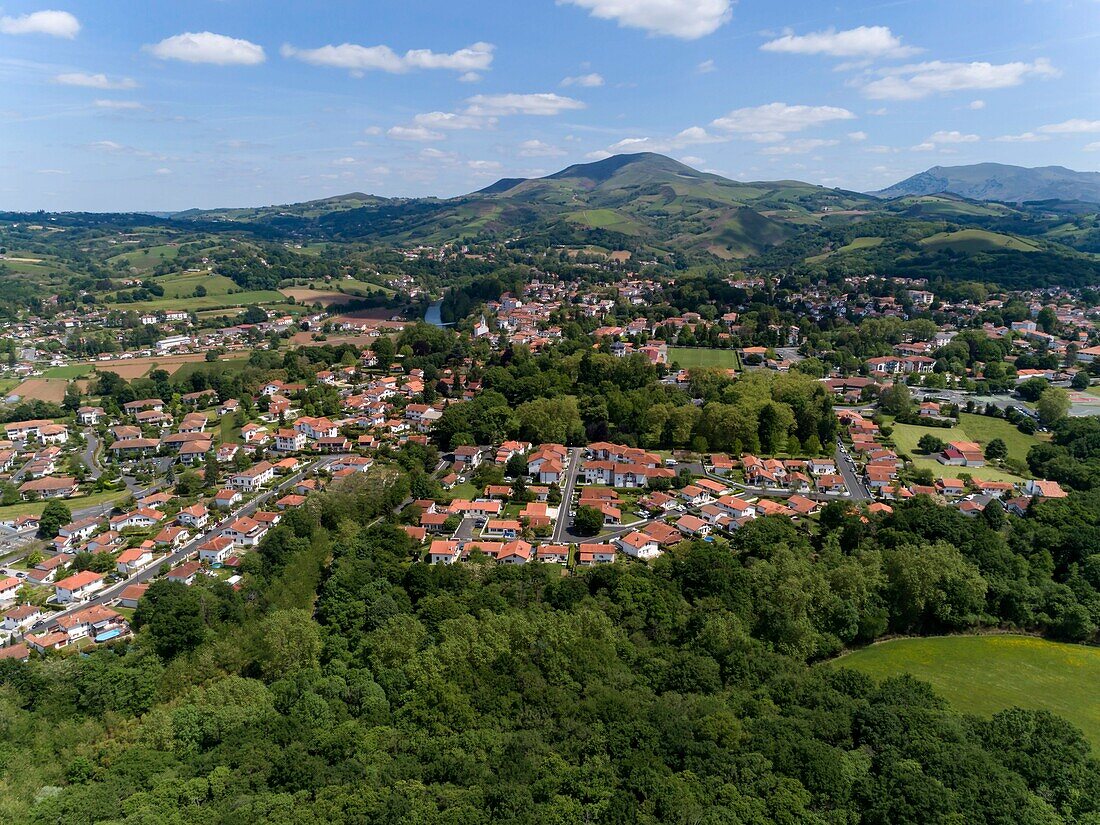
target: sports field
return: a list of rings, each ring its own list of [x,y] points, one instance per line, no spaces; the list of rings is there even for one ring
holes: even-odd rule
[[[876,644],[833,660],[828,666],[853,668],[879,679],[907,672],[929,683],[959,710],[985,716],[1009,707],[1049,710],[1065,718],[1081,729],[1096,749],[1100,747],[1100,703],[1096,698],[1096,689],[1100,682],[1100,649],[1053,642],[1028,636],[998,635],[994,636],[959,636],[899,639]]]
[[[715,368],[738,369],[740,366],[737,353],[733,350],[707,349],[680,347],[669,347],[668,352],[669,363],[676,362],[682,369],[703,368]]]

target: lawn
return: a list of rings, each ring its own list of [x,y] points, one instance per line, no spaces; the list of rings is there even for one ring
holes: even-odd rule
[[[229,295],[208,295],[201,297],[189,297],[185,299],[169,297],[126,303],[108,303],[108,307],[122,311],[131,310],[138,312],[183,309],[191,311],[244,307],[254,304],[284,304],[287,298],[275,290],[257,290],[240,292]]]
[[[95,368],[95,364],[85,363],[80,364],[68,364],[63,366],[53,367],[47,369],[43,371],[43,377],[48,378],[56,378],[73,379],[82,378],[90,375]]]
[[[997,437],[1003,438],[1009,449],[1009,456],[1023,460],[1031,446],[1039,442],[1038,438],[1026,435],[1004,420],[962,413],[960,426],[948,429],[906,424],[893,424],[893,433],[891,437],[899,453],[907,453],[916,469],[929,468],[936,478],[957,477],[962,473],[968,474],[975,479],[1016,482],[1020,480],[1016,475],[992,466],[978,467],[957,467],[940,464],[935,458],[917,452],[917,444],[922,435],[929,434],[944,441],[975,441],[983,445]]]
[[[120,501],[130,495],[128,490],[120,491],[106,491],[94,493],[84,496],[74,497],[63,501],[71,511],[79,510]],[[0,506],[0,520],[23,515],[40,515],[45,507],[46,501],[40,500],[33,502],[23,502],[6,506]]]
[[[1052,642],[1025,636],[955,636],[894,640],[873,645],[831,661],[830,666],[850,667],[878,679],[906,672],[932,684],[937,691],[961,711],[986,716],[1012,706],[1049,710],[1064,717],[1081,729],[1096,749],[1100,747],[1100,702],[1096,701],[1095,690],[1100,681],[1100,649]]]
[[[733,350],[708,349],[677,347],[669,347],[668,352],[669,363],[676,362],[682,369],[703,368],[715,368],[738,369],[739,365],[737,353]]]

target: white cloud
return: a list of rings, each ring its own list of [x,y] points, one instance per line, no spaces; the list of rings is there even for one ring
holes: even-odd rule
[[[78,19],[69,12],[53,10],[43,10],[16,17],[6,16],[0,17],[0,33],[12,35],[41,34],[68,39],[74,39],[81,29],[81,25]]]
[[[705,159],[697,156],[688,155],[680,156],[680,161],[688,165],[696,167],[702,166],[706,163]]]
[[[99,108],[113,110],[139,110],[144,108],[143,105],[135,101],[100,99],[94,100],[94,105]]]
[[[862,131],[856,131],[852,132],[848,132],[847,137],[851,140],[857,142],[861,142],[867,140],[868,136],[866,132]]]
[[[779,102],[734,110],[725,116],[714,120],[712,125],[719,130],[741,134],[762,142],[778,142],[786,134],[829,123],[833,121],[854,119],[855,115],[846,109],[828,106],[789,105]]]
[[[968,104],[968,108],[972,110],[983,110],[986,106],[985,100],[977,99]]]
[[[300,49],[288,44],[281,48],[282,57],[297,59],[313,65],[343,69],[356,73],[375,70],[398,74],[418,69],[433,70],[438,69],[462,72],[461,80],[470,81],[481,79],[478,72],[488,70],[492,64],[495,47],[490,43],[479,42],[451,53],[437,53],[427,49],[408,50],[402,56],[386,45],[366,46],[348,43],[337,45],[327,45],[312,49]]]
[[[713,59],[708,59],[703,61],[696,66],[696,72],[700,74],[705,74],[714,72],[718,69],[715,62]]]
[[[446,137],[444,134],[427,128],[426,126],[396,126],[392,127],[387,131],[387,135],[391,138],[397,140],[426,142],[442,140]]]
[[[1037,134],[1029,131],[1020,134],[1012,135],[1004,135],[994,138],[994,141],[1008,143],[1021,143],[1040,142],[1049,140],[1049,136]]]
[[[97,151],[101,151],[113,153],[126,151],[127,147],[114,141],[108,140],[101,140],[90,143],[89,148]]]
[[[606,159],[612,156],[612,153],[605,150],[597,150],[587,153],[584,156],[586,160],[597,161]]]
[[[764,51],[789,54],[822,55],[849,58],[898,58],[911,56],[920,52],[918,48],[903,45],[900,38],[893,34],[889,28],[884,26],[861,26],[850,30],[838,31],[833,28],[804,35],[795,35],[791,33],[765,43],[760,48]]]
[[[458,81],[466,83],[472,83],[480,81],[483,76],[476,72],[470,71],[462,74],[458,77]]]
[[[122,90],[136,88],[138,84],[130,77],[109,78],[106,74],[100,73],[95,74],[79,72],[57,74],[54,79],[58,84],[105,90]]]
[[[371,126],[364,129],[364,134],[374,136],[382,134],[383,130],[380,126]]]
[[[712,33],[732,18],[731,0],[558,0],[559,3],[567,3],[589,10],[592,16],[600,19],[615,20],[623,27],[638,28],[654,34],[668,35],[684,39],[695,39]]]
[[[1087,144],[1083,149],[1090,152],[1095,151],[1100,151],[1100,141]]]
[[[419,156],[424,159],[452,161],[456,159],[457,155],[453,152],[448,152],[432,147],[426,147],[419,152]]]
[[[728,137],[711,134],[701,127],[695,126],[688,128],[669,138],[634,137],[623,139],[608,147],[608,154],[624,152],[629,153],[650,152],[667,153],[693,146],[724,142],[729,141]]]
[[[821,148],[837,145],[839,141],[822,139],[795,139],[786,143],[767,146],[761,150],[761,154],[768,155],[779,155],[802,154]]]
[[[156,44],[146,47],[149,52],[163,60],[176,60],[192,63],[223,65],[257,65],[263,63],[266,58],[263,47],[246,40],[205,31],[203,32],[189,32],[169,37]]]
[[[605,82],[603,76],[598,73],[590,73],[582,75],[566,77],[561,82],[561,86],[598,87],[603,86]]]
[[[553,157],[565,155],[564,151],[554,146],[537,139],[530,139],[521,143],[519,149],[519,155],[523,157]]]
[[[345,156],[336,159],[332,161],[332,165],[339,166],[349,166],[358,164],[359,160],[353,157]]]
[[[564,111],[583,109],[586,105],[580,101],[553,93],[512,94],[478,95],[468,98],[466,114],[478,116],[534,115],[547,116],[556,115]]]
[[[980,141],[980,137],[975,134],[966,134],[956,130],[948,131],[941,130],[934,133],[922,143],[912,147],[912,151],[932,151],[944,145],[960,144],[965,143],[972,143]]]
[[[863,95],[872,99],[901,100],[915,100],[938,94],[967,90],[1008,88],[1019,85],[1030,77],[1050,78],[1059,76],[1060,72],[1045,58],[1038,58],[1033,63],[1018,62],[999,64],[983,62],[959,63],[936,61],[908,65],[879,71],[880,78],[863,85]]]
[[[479,170],[497,170],[501,168],[501,163],[496,161],[480,160],[467,160],[467,166],[472,169]]]
[[[493,126],[497,122],[495,118],[486,118],[469,115],[436,111],[417,115],[412,119],[415,125],[433,129],[460,130],[476,130]]]
[[[162,167],[155,170],[155,174],[163,176],[172,174],[172,170],[168,168]]]
[[[1049,124],[1039,127],[1037,131],[1047,134],[1076,134],[1100,132],[1100,120],[1088,120],[1076,118],[1054,124]]]

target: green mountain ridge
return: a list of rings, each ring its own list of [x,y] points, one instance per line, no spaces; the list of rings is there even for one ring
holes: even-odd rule
[[[1075,171],[1059,166],[1029,168],[996,163],[982,163],[970,165],[949,167],[936,166],[872,194],[887,199],[948,193],[979,201],[997,201],[1016,204],[1043,201],[1082,201],[1092,204],[1100,204],[1100,173]]]

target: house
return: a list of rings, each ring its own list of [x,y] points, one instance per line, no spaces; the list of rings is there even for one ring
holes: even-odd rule
[[[198,553],[199,561],[211,565],[222,564],[232,553],[236,545],[233,539],[226,535],[210,538],[198,546]]]
[[[43,611],[37,606],[30,604],[25,604],[12,607],[3,613],[0,622],[0,630],[11,633],[23,630],[32,626],[44,617]]]
[[[139,437],[118,439],[109,447],[118,460],[137,458],[155,453],[161,444],[158,440]]]
[[[130,528],[148,529],[164,518],[163,514],[153,509],[139,507],[129,513],[121,514],[110,519],[110,529],[120,531]]]
[[[690,536],[703,537],[708,536],[712,531],[712,525],[706,521],[696,516],[688,514],[678,519],[675,526],[686,535]]]
[[[536,559],[541,562],[563,564],[567,563],[569,555],[569,547],[566,545],[541,545],[536,550]]]
[[[61,477],[47,476],[25,482],[19,487],[18,492],[23,499],[28,500],[38,497],[44,499],[67,498],[73,495],[77,489],[77,480],[72,477]]]
[[[680,490],[680,496],[689,504],[694,507],[702,506],[713,501],[714,497],[710,492],[697,485],[689,485]]]
[[[303,450],[306,444],[306,435],[304,431],[288,428],[282,428],[276,431],[275,438],[275,447],[277,451],[284,452],[297,452]]]
[[[519,521],[512,519],[489,519],[483,531],[484,534],[490,536],[498,536],[506,538],[516,538],[523,529]]]
[[[978,443],[966,441],[956,441],[948,444],[942,452],[937,456],[937,460],[942,464],[954,466],[983,467],[985,463],[984,453]]]
[[[311,440],[317,440],[328,437],[336,437],[338,434],[338,428],[332,421],[324,417],[317,418],[313,417],[304,416],[294,421],[294,429],[302,433]]]
[[[224,489],[216,493],[214,499],[214,505],[219,508],[227,509],[240,502],[243,497],[239,491],[231,489]]]
[[[77,412],[77,419],[80,424],[92,426],[97,425],[105,415],[105,411],[102,407],[94,406],[81,406]]]
[[[100,527],[102,523],[99,517],[90,517],[74,521],[61,527],[58,533],[59,537],[66,539],[66,543],[70,544],[85,540],[91,536]]]
[[[522,540],[515,540],[504,545],[496,554],[496,561],[501,564],[525,564],[530,560],[533,550],[532,545]]]
[[[46,631],[40,634],[26,637],[27,644],[38,652],[44,654],[52,650],[59,650],[71,643],[69,637],[64,631],[57,631]]]
[[[193,584],[196,578],[202,572],[202,565],[200,561],[194,560],[185,563],[175,568],[168,573],[166,577],[168,581],[180,583],[187,585]]]
[[[181,525],[189,527],[199,530],[203,529],[209,522],[209,512],[206,506],[200,502],[181,509],[176,517],[176,521]]]
[[[186,528],[179,525],[168,525],[161,530],[153,539],[156,545],[166,546],[171,549],[176,549],[184,545],[190,537],[190,533]]]
[[[577,566],[584,567],[592,566],[596,564],[614,563],[616,553],[616,545],[608,544],[581,544],[578,548],[576,562]]]
[[[8,660],[8,659],[25,662],[29,660],[29,649],[27,643],[20,643],[6,647],[0,648],[0,660]]]
[[[456,541],[438,540],[434,540],[430,545],[427,558],[430,564],[453,564],[458,560],[460,553],[460,543]]]
[[[119,574],[126,576],[132,575],[152,563],[154,558],[151,548],[144,546],[139,546],[123,551],[116,559],[116,568]]]
[[[133,609],[137,607],[138,602],[145,593],[149,586],[147,583],[130,584],[122,590],[119,599],[119,604],[124,607]]]
[[[480,465],[482,458],[481,449],[475,446],[460,446],[454,450],[454,459],[455,463],[467,469],[473,469]]]
[[[825,475],[816,479],[815,484],[816,488],[819,493],[834,494],[839,494],[848,491],[842,475]]]
[[[19,588],[21,584],[20,580],[14,577],[5,577],[0,579],[0,602],[14,601],[17,597]]]
[[[240,472],[233,474],[229,477],[230,484],[233,488],[255,493],[274,478],[274,467],[270,462],[261,461],[252,467]]]
[[[814,476],[829,475],[834,475],[838,472],[834,459],[815,458],[808,461],[808,469]]]
[[[616,544],[620,550],[630,556],[641,559],[652,559],[660,555],[661,551],[657,541],[647,534],[638,531],[634,531],[617,539]]]
[[[261,436],[266,434],[266,430],[262,427],[250,421],[241,427],[241,437],[244,442],[248,443],[259,438]]]
[[[104,586],[104,575],[91,571],[82,571],[57,582],[55,586],[55,596],[57,603],[66,604],[83,601]]]
[[[1024,492],[1028,495],[1041,499],[1054,498],[1066,498],[1067,494],[1056,481],[1040,480],[1036,480],[1032,479],[1027,481],[1024,486]]]
[[[797,515],[808,516],[817,511],[820,507],[820,503],[800,495],[793,495],[787,499],[787,508]]]
[[[716,501],[716,506],[726,512],[734,519],[738,519],[754,516],[756,511],[753,505],[735,496],[723,496]]]
[[[269,529],[267,525],[253,518],[246,516],[241,516],[226,529],[225,535],[232,539],[237,546],[256,546]]]

